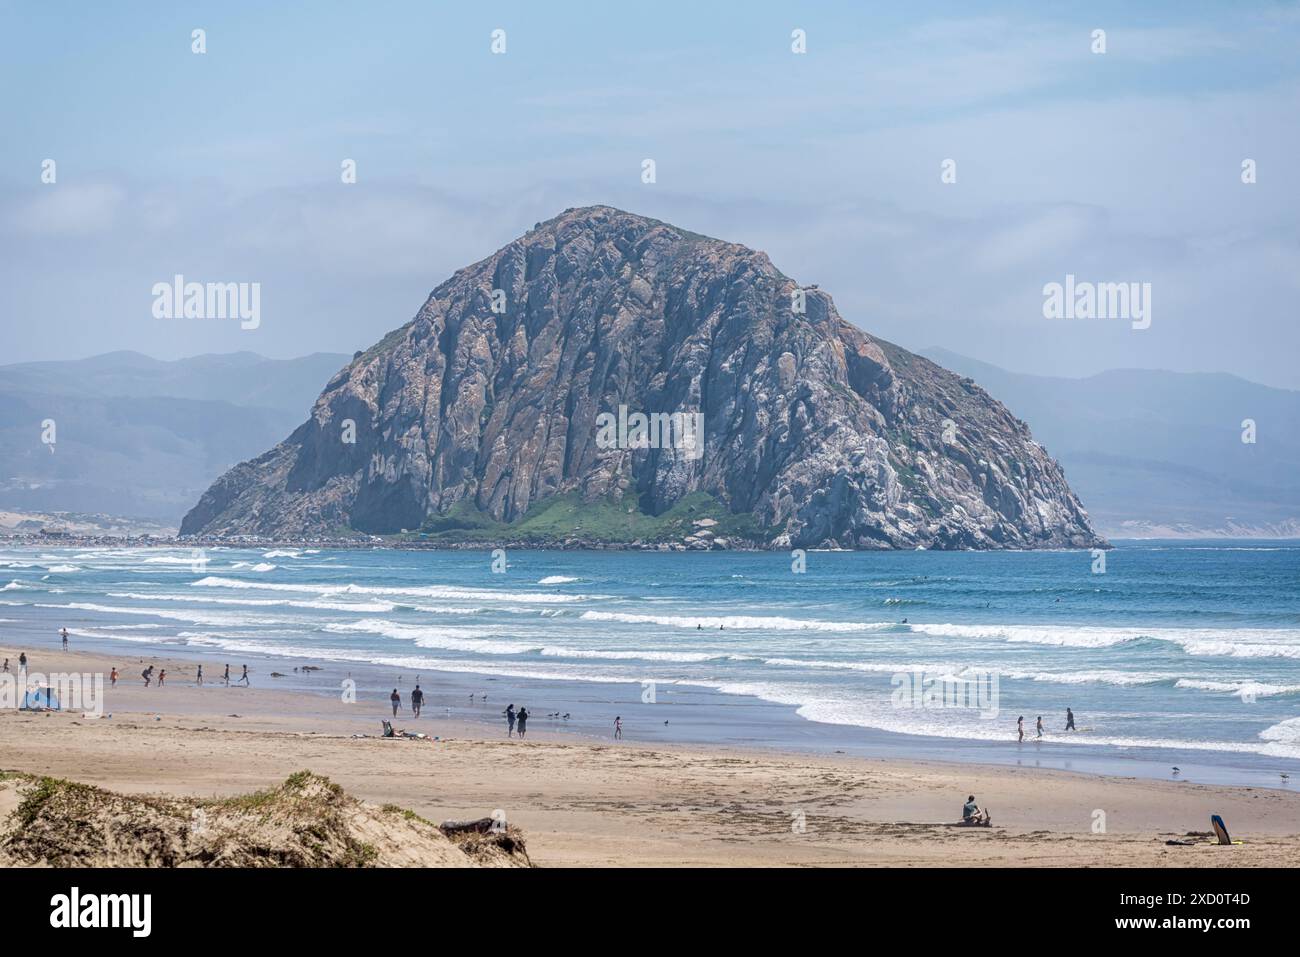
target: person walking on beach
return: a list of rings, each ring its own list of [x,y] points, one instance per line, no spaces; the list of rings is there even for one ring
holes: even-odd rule
[[[507,720],[508,730],[508,738],[513,736],[516,720],[516,714],[513,703],[510,703],[504,713]]]
[[[528,717],[528,713],[525,707],[521,706],[517,715],[518,731],[518,735],[520,739],[524,738],[526,733],[526,724]]]
[[[68,640],[69,634],[65,626],[61,631],[62,646],[65,651],[68,649]]]
[[[145,687],[149,687],[151,683],[151,675],[153,670],[153,666],[148,666],[142,673],[142,677],[144,681]]]
[[[5,658],[3,666],[3,673],[9,673],[10,670],[9,665],[9,658]]]
[[[115,666],[112,666],[110,673],[110,686],[115,687],[118,676],[118,672]]]
[[[1065,730],[1070,731],[1077,730],[1075,726],[1075,721],[1073,713],[1071,709],[1067,706],[1066,721],[1066,726]]]
[[[246,685],[251,685],[249,678],[247,665],[243,665],[243,671],[242,676],[240,680]]]
[[[1038,738],[1042,738],[1044,733],[1044,729],[1042,716],[1041,715],[1037,717],[1036,730]]]
[[[614,724],[614,738],[617,740],[622,739],[622,735],[621,716],[616,716]]]
[[[395,687],[390,696],[390,700],[392,707],[393,716],[396,717],[398,713],[401,703],[401,697],[397,689]]]
[[[419,718],[422,706],[424,695],[418,683],[417,684],[411,694],[411,707],[415,718]]]
[[[1023,716],[1019,716],[1017,723],[1018,741],[1023,743],[1024,733]]]
[[[230,684],[230,667],[228,663],[225,666],[224,677],[224,681],[227,688]]]
[[[201,687],[203,684],[203,669],[201,663],[197,669],[197,677],[196,681],[197,685]]]
[[[27,669],[27,657],[25,652],[21,652],[18,660],[19,672],[25,672]]]

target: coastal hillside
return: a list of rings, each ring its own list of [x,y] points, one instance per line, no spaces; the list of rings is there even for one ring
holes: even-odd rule
[[[10,773],[0,777],[0,811],[5,812],[0,830],[0,866],[119,867],[427,867],[530,866],[522,838],[513,827],[486,833],[460,828],[445,830],[391,804],[380,808],[355,799],[324,777],[300,771],[278,787],[237,798],[209,800],[124,795],[67,780]]]
[[[56,512],[119,518],[106,524],[121,527],[123,516],[142,529],[154,524],[173,531],[201,492],[233,465],[261,451],[291,430],[312,404],[322,381],[349,361],[346,355],[320,353],[289,360],[272,360],[247,352],[164,361],[133,352],[116,352],[78,360],[31,362],[0,366],[0,510],[29,513],[36,528],[46,524],[39,513]],[[56,525],[78,524],[76,518],[65,516]]]
[[[1300,392],[1274,388],[1222,373],[1193,373],[1121,368],[1082,378],[1046,377],[1013,372],[941,349],[926,349],[928,358],[975,380],[1016,414],[1033,423],[1035,435],[1058,457],[1102,534],[1118,537],[1300,537],[1300,411]],[[1243,441],[1243,421],[1256,424],[1255,441]]]
[[[1102,544],[1061,469],[1025,426],[975,383],[843,321],[828,294],[783,275],[763,253],[605,206],[568,210],[437,286],[413,319],[358,356],[326,385],[308,420],[277,446],[223,474],[183,519],[181,535],[208,537],[410,535],[438,541],[683,544],[693,547],[993,548],[1086,547]],[[698,426],[681,442],[681,432],[625,429],[637,414],[671,416]]]

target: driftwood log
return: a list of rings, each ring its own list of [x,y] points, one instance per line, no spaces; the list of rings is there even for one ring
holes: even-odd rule
[[[478,833],[488,833],[492,831],[495,824],[497,831],[503,828],[491,817],[484,817],[479,819],[462,821],[450,820],[439,823],[439,828],[445,835],[450,836],[457,834]]]

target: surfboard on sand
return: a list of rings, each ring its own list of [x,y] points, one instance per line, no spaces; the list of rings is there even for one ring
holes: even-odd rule
[[[1221,815],[1216,814],[1211,816],[1211,825],[1220,845],[1231,845],[1234,843],[1231,839]]]

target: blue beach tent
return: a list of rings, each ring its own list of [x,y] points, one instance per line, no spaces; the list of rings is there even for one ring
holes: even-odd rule
[[[52,688],[35,688],[26,691],[21,708],[25,710],[60,710],[59,699],[53,693]]]

